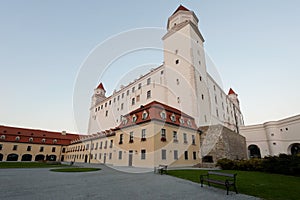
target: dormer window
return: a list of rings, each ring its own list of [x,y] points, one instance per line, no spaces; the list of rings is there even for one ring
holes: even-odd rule
[[[161,117],[164,121],[166,118],[166,112],[164,111],[163,110],[160,114]]]
[[[126,117],[122,117],[122,121],[123,125],[126,125],[128,121]]]
[[[134,115],[132,117],[132,122],[136,123],[135,122],[137,121],[137,117],[138,116]]]
[[[171,121],[175,122],[176,121],[176,117],[174,113],[170,116]]]
[[[41,141],[43,142],[41,143],[45,143],[46,141],[46,139],[44,137]]]
[[[191,121],[190,118],[187,122],[188,126],[191,126]]]
[[[17,141],[21,140],[20,139],[20,137],[18,136],[14,139]]]
[[[31,136],[29,139],[29,142],[33,142],[33,138]]]
[[[148,116],[148,114],[145,110],[142,115],[142,119],[145,120]]]
[[[179,120],[180,124],[184,124],[184,120],[183,117],[179,117],[181,118]]]
[[[54,139],[53,142],[53,144],[56,144],[57,143],[57,139]]]
[[[3,140],[5,140],[5,135],[1,135],[0,139]]]

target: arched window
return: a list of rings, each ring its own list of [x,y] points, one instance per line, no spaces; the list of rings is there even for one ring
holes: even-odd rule
[[[249,157],[252,158],[261,158],[260,148],[256,145],[249,145],[248,147]]]
[[[7,157],[7,161],[17,161],[18,159],[18,155],[16,154],[9,154]]]
[[[295,155],[300,154],[300,144],[299,143],[295,143],[290,146],[290,151],[291,155]]]

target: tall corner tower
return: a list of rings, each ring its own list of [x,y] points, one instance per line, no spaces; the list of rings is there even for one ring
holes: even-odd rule
[[[181,5],[180,5],[168,19],[167,28],[167,32],[162,38],[164,46],[164,64],[168,73],[167,84],[170,92],[176,91],[178,97],[181,105],[176,107],[194,117],[198,126],[202,125],[209,124],[210,114],[210,105],[209,94],[207,84],[207,74],[205,58],[205,52],[203,48],[204,39],[198,27],[198,19],[194,12]]]
[[[92,105],[91,105],[92,107],[96,105],[106,99],[105,92],[106,94],[106,89],[105,91],[104,87],[102,83],[100,83],[97,88],[94,89],[94,93],[92,97]]]

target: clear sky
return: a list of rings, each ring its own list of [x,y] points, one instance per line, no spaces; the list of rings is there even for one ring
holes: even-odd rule
[[[300,82],[300,61],[299,57],[300,47],[300,0],[251,0],[227,0],[163,1],[159,0],[145,1],[138,0],[122,1],[37,1],[28,0],[26,1],[0,1],[0,121],[0,125],[6,125],[60,131],[65,130],[73,132],[79,131],[74,121],[73,108],[73,92],[76,78],[82,64],[91,51],[100,43],[113,35],[135,28],[152,27],[166,27],[167,19],[180,4],[194,11],[200,20],[199,27],[205,39],[205,49],[216,66],[222,78],[225,91],[231,87],[238,93],[246,125],[266,122],[272,120],[277,120],[300,113],[300,94],[299,90]],[[88,120],[90,101],[83,105],[82,114]],[[153,63],[162,63],[162,56],[153,56]],[[132,57],[132,65],[135,66],[139,57]],[[103,83],[107,86],[109,95],[113,88],[109,88],[110,83]],[[88,99],[92,94],[94,88],[90,88]],[[95,88],[99,82],[94,82]]]

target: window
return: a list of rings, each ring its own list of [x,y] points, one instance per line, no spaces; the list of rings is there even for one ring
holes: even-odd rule
[[[20,139],[20,137],[18,136],[14,139],[17,141],[21,140]]]
[[[166,140],[166,129],[162,128],[161,131],[161,138],[165,138]]]
[[[179,64],[179,59],[178,59],[174,62],[177,64]]]
[[[119,102],[120,96],[120,95],[118,95],[117,99]]]
[[[142,129],[141,136],[141,141],[146,141],[146,129]]]
[[[16,151],[18,147],[18,145],[14,145],[13,148],[14,151]]]
[[[183,133],[183,137],[184,143],[187,143],[187,134],[185,133]]]
[[[112,153],[109,153],[109,158],[111,161],[112,157]]]
[[[55,152],[56,151],[56,147],[52,147],[52,152]]]
[[[138,89],[141,89],[141,83],[138,84]]]
[[[92,143],[91,146],[91,150],[95,149],[94,148],[94,143]]]
[[[122,93],[122,98],[124,98],[124,93]]]
[[[121,105],[121,110],[123,110],[124,104],[123,102]]]
[[[132,98],[132,105],[135,105],[135,98]]]
[[[175,131],[173,131],[173,140],[174,142],[178,142],[177,136],[177,132]]]
[[[101,140],[100,145],[100,147],[98,148],[102,149],[103,142]]]
[[[119,151],[118,159],[121,160],[122,160],[122,151]]]
[[[4,145],[0,144],[0,150],[2,150],[3,146]]]
[[[213,88],[215,92],[216,89],[216,86],[214,84]]]
[[[162,149],[161,154],[162,158],[161,156],[162,160],[166,160],[166,150],[164,149]]]
[[[143,149],[141,151],[141,160],[145,160],[146,158],[146,151],[147,150]]]
[[[114,98],[114,104],[116,102],[116,98]]]
[[[195,135],[192,135],[192,144],[195,145]]]
[[[180,97],[177,97],[177,103],[180,103]]]
[[[204,95],[202,93],[201,97],[203,101],[204,99]]]
[[[202,162],[211,163],[213,163],[213,157],[211,156],[205,156],[202,158]]]
[[[216,111],[216,116],[219,117],[219,113],[217,108]]]
[[[137,95],[136,100],[138,103],[140,100],[140,95]]]
[[[185,150],[184,155],[185,160],[188,160],[188,151],[186,151]]]
[[[215,103],[218,104],[217,97],[215,94]]]
[[[166,118],[166,112],[164,111],[163,110],[160,114],[161,117],[164,121]]]
[[[114,147],[113,146],[113,140],[110,140],[110,148]]]
[[[177,85],[181,84],[180,83],[179,79],[176,79],[176,80]]]
[[[178,150],[174,150],[174,160],[178,160]]]
[[[126,94],[128,97],[129,93],[129,90],[127,90]]]
[[[196,160],[197,158],[196,152],[194,150],[193,152],[193,160]]]
[[[150,85],[151,83],[151,78],[148,78],[147,81],[147,85]]]
[[[86,150],[89,150],[89,144],[86,144]]]
[[[148,116],[148,114],[145,110],[142,115],[142,119],[145,120]]]
[[[99,153],[99,159],[101,160],[102,155],[103,154]]]
[[[103,105],[101,105],[101,111],[103,109]]]
[[[123,144],[123,134],[120,134],[119,143],[119,144]]]
[[[107,101],[105,104],[105,107],[107,107]]]
[[[107,139],[105,142],[104,149],[108,148],[107,147]]]
[[[108,109],[105,114],[106,118],[108,115]]]
[[[162,75],[163,75],[164,71],[162,69],[161,74]]]
[[[202,76],[199,76],[199,80],[202,81]]]
[[[132,88],[132,93],[136,92],[135,91],[135,87]]]
[[[27,146],[27,151],[31,151],[32,147],[31,146]]]
[[[98,148],[98,143],[97,141],[95,148],[96,151]]]
[[[111,99],[109,102],[109,105],[111,105]]]
[[[130,132],[130,134],[129,143],[133,143],[133,132]]]
[[[151,98],[151,90],[150,90],[148,91],[147,92],[147,99]]]

